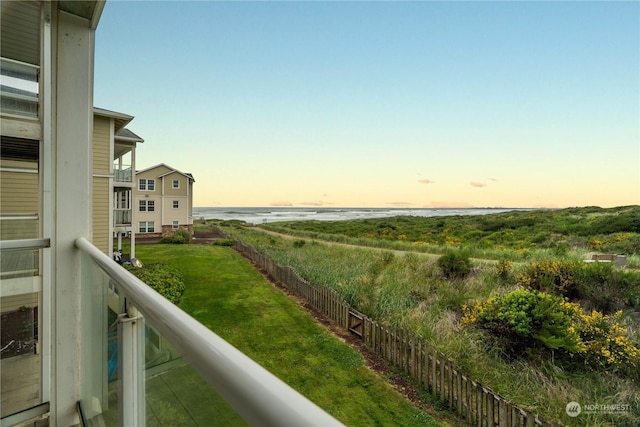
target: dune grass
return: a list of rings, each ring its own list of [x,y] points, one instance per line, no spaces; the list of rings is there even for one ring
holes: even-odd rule
[[[244,259],[229,248],[215,246],[158,244],[137,246],[137,255],[144,263],[161,262],[181,271],[187,288],[178,306],[345,424],[351,426],[435,426],[443,424],[416,407],[400,394],[385,380],[368,369],[362,356],[318,324],[292,300],[267,281]],[[456,423],[449,418],[447,424]]]
[[[515,264],[505,277],[497,275],[497,263],[475,262],[471,274],[465,279],[445,280],[439,271],[435,257],[417,253],[396,254],[379,249],[347,247],[314,241],[302,244],[294,239],[278,237],[259,231],[254,227],[225,229],[236,237],[266,253],[278,263],[291,266],[312,283],[333,288],[358,310],[376,320],[392,325],[409,327],[450,357],[473,378],[514,402],[569,425],[576,421],[566,416],[565,407],[568,402],[575,401],[587,404],[630,404],[631,411],[621,414],[583,414],[579,421],[585,425],[601,425],[634,426],[640,413],[640,392],[635,381],[607,372],[580,371],[570,372],[558,367],[553,361],[532,361],[524,357],[514,360],[507,359],[495,344],[478,328],[463,325],[461,321],[462,305],[477,299],[510,292],[516,288],[515,277],[525,264]],[[640,337],[631,309],[629,330],[637,342]]]

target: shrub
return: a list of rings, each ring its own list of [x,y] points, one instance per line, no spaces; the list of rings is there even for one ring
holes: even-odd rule
[[[187,229],[179,228],[170,236],[166,236],[161,239],[161,243],[181,244],[190,243],[192,235]]]
[[[129,271],[174,304],[178,304],[185,290],[185,285],[179,272],[162,264],[150,264],[140,268],[129,268]]]
[[[575,299],[579,297],[579,272],[583,264],[576,261],[556,261],[547,260],[531,264],[518,276],[517,281],[518,284],[528,289],[562,295],[571,299]]]
[[[299,248],[303,247],[306,243],[306,241],[304,240],[297,240],[293,242],[293,247],[295,248]]]
[[[516,355],[530,349],[562,349],[572,353],[580,350],[578,333],[571,328],[573,315],[580,309],[578,305],[565,302],[563,298],[553,295],[533,290],[520,289],[505,295],[477,302],[473,307],[463,306],[463,323],[477,323],[501,341],[506,352]]]
[[[640,358],[640,349],[627,337],[627,330],[618,324],[622,311],[609,316],[594,310],[591,315],[586,315],[578,304],[566,302],[562,297],[538,291],[519,289],[503,296],[478,301],[472,306],[463,306],[463,323],[467,324],[476,323],[493,335],[500,343],[506,353],[512,355],[535,352],[546,349],[559,350],[559,355],[564,356],[564,360],[575,366],[583,365],[594,370],[606,369],[639,378]]]
[[[465,251],[448,251],[438,259],[437,263],[442,272],[445,277],[450,279],[463,278],[467,276],[471,270],[471,261]]]
[[[527,289],[543,291],[566,297],[572,300],[581,300],[588,306],[604,312],[609,313],[626,306],[637,307],[640,303],[640,276],[637,272],[620,270],[614,267],[612,263],[595,263],[587,264],[577,261],[543,261],[528,266],[518,277],[517,283]]]
[[[612,315],[608,316],[594,310],[590,316],[580,312],[576,328],[585,347],[584,356],[585,363],[592,368],[597,369],[603,368],[630,374],[640,377],[638,370],[640,366],[640,349],[634,345],[627,336],[627,330],[618,323],[623,312],[619,311]]]
[[[499,260],[496,266],[496,274],[501,280],[506,281],[510,279],[512,274],[512,264],[509,260],[501,259],[503,260]]]

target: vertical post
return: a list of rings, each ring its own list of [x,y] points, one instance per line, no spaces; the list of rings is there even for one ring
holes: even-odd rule
[[[119,345],[119,364],[120,370],[119,375],[120,381],[119,388],[120,425],[127,426],[145,425],[145,405],[144,360],[144,319],[133,306],[127,304],[126,313],[120,315],[118,327]]]
[[[137,229],[136,214],[135,199],[134,194],[137,187],[136,174],[136,147],[134,144],[131,154],[131,175],[132,185],[131,189],[128,193],[129,203],[129,209],[131,210],[130,253],[130,257],[133,258],[135,257],[135,234]]]
[[[39,185],[41,189],[40,224],[40,236],[51,238],[51,244],[56,243],[52,238],[54,228],[53,204],[55,180],[53,172],[55,157],[51,147],[55,136],[52,131],[53,109],[54,56],[56,51],[51,38],[54,38],[55,24],[52,24],[52,2],[44,2],[42,21],[43,26],[40,77],[40,109],[42,128],[42,137],[39,150],[41,154],[38,167],[39,177]],[[54,271],[54,254],[52,248],[42,249],[42,267],[41,271],[42,285],[41,299],[38,301],[40,309],[41,354],[42,374],[42,401],[50,401],[52,397],[52,376],[53,364],[52,353],[53,339],[52,335],[54,330],[53,305],[54,297],[52,284]]]
[[[52,418],[57,420],[57,425],[75,425],[78,421],[76,406],[81,397],[81,375],[78,367],[82,366],[81,307],[80,252],[73,249],[75,238],[83,236],[91,239],[91,225],[92,199],[91,184],[93,117],[93,73],[94,33],[88,20],[62,12],[57,12],[57,27],[51,40],[51,45],[55,52],[52,62],[53,81],[51,110],[46,115],[52,114],[51,134],[47,135],[52,145],[44,150],[51,149],[53,168],[52,209],[56,214],[53,220],[52,241],[52,254],[54,261],[52,290],[53,338],[53,349],[52,374],[53,379]]]

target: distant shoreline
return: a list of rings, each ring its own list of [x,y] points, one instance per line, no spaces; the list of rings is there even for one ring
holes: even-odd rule
[[[482,215],[512,211],[528,211],[534,209],[522,208],[355,208],[347,207],[343,208],[329,207],[273,207],[197,207],[193,209],[193,219],[239,220],[255,224],[279,221],[317,220],[322,221],[336,221],[356,219],[364,219],[399,216],[412,216],[425,217],[463,215]]]

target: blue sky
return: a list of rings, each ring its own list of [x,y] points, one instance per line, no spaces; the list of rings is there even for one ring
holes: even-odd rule
[[[421,207],[498,206],[517,207],[614,206],[640,203],[640,10],[638,2],[338,2],[239,2],[109,1],[106,5],[96,34],[95,105],[136,116],[128,127],[146,140],[138,152],[139,169],[163,162],[195,176],[195,206],[304,206]]]

